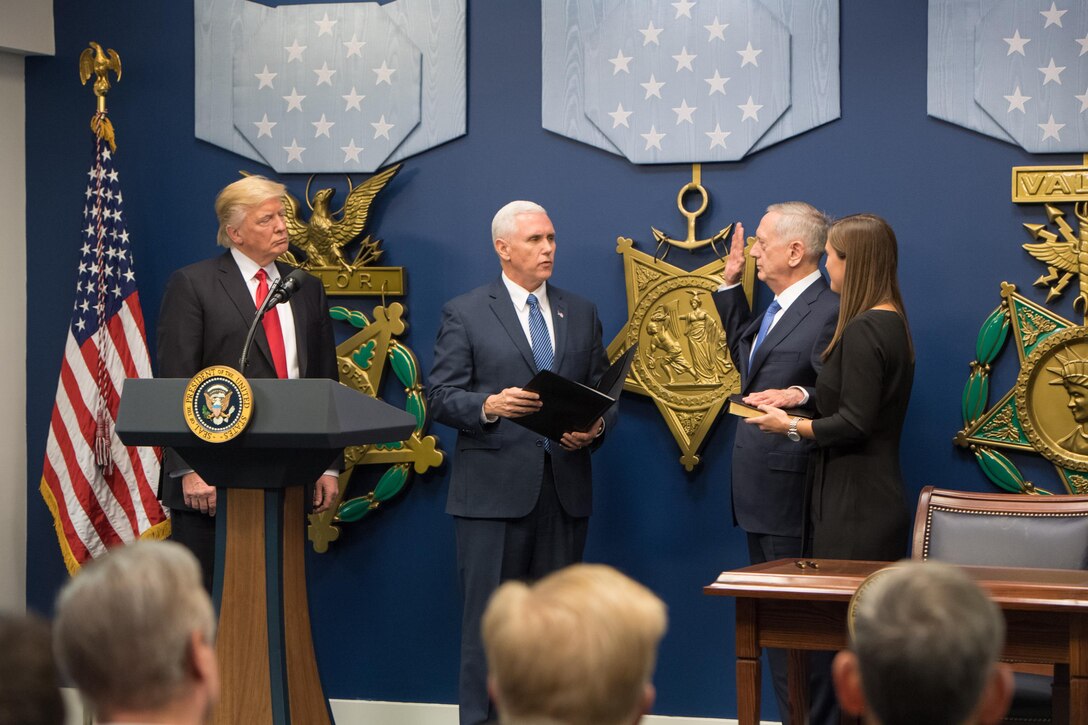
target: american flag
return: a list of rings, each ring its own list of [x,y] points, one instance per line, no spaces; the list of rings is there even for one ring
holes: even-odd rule
[[[115,435],[114,424],[122,385],[126,377],[152,377],[142,313],[137,292],[129,238],[124,219],[121,188],[108,142],[97,138],[94,161],[88,173],[81,252],[74,307],[50,423],[40,491],[52,513],[62,553],[69,572],[74,574],[83,563],[104,553],[107,548],[142,537],[165,538],[169,533],[169,518],[156,496],[161,456],[156,448],[126,448]]]

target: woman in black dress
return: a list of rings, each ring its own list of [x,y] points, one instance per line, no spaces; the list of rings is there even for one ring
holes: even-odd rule
[[[895,561],[906,555],[910,520],[904,496],[900,465],[899,442],[913,381],[914,352],[897,280],[897,242],[891,227],[876,215],[860,214],[843,218],[830,227],[826,248],[830,288],[841,295],[838,325],[824,356],[825,363],[817,379],[815,398],[820,417],[811,421],[792,417],[779,408],[760,406],[767,414],[746,420],[766,431],[813,439],[819,445],[808,509],[812,556],[821,558]]]

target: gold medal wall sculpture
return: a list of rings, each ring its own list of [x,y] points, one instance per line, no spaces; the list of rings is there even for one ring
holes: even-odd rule
[[[1039,454],[1054,464],[1065,493],[1088,494],[1088,327],[1065,318],[1017,293],[1015,286],[1005,281],[1001,289],[1002,303],[983,324],[977,339],[976,356],[963,396],[963,428],[955,435],[954,443],[970,450],[989,479],[997,486],[1013,492],[1048,494],[1055,492],[1025,479],[1018,467],[1003,451]],[[1035,280],[1033,285],[1048,288],[1047,303],[1060,299],[1076,279],[1073,308],[1088,316],[1088,154],[1080,167],[1016,167],[1012,174],[1012,200],[1018,203],[1043,203],[1048,223],[1023,225],[1036,242],[1021,245],[1030,255],[1047,265],[1046,273]],[[1020,371],[1013,387],[992,406],[988,406],[990,370],[1011,334],[1017,353]],[[1056,202],[1072,202],[1078,229],[1074,229]]]
[[[693,165],[692,181],[682,187],[677,196],[677,207],[688,222],[685,240],[670,239],[664,232],[651,228],[659,249],[657,256],[636,250],[632,238],[618,237],[617,252],[623,256],[629,321],[608,346],[609,361],[614,361],[636,342],[638,346],[624,389],[652,398],[681,449],[680,463],[690,472],[700,461],[699,451],[728,398],[740,389],[739,373],[731,360],[722,323],[710,294],[720,286],[725,260],[721,257],[691,272],[663,261],[670,247],[694,250],[710,245],[715,251],[717,242],[728,246],[732,224],[707,239],[696,239],[696,221],[706,210],[709,196],[701,183],[701,166]],[[751,304],[755,274],[754,260],[747,259],[742,284]],[[691,212],[684,205],[685,196],[693,191],[700,196],[700,206]]]

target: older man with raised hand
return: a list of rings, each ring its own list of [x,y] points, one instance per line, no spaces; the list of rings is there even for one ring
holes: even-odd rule
[[[177,270],[168,281],[161,308],[158,329],[158,374],[162,377],[189,378],[209,365],[237,366],[249,326],[275,281],[289,273],[292,267],[275,260],[289,248],[283,201],[285,186],[261,176],[247,176],[223,188],[214,204],[219,224],[217,243],[228,250],[223,254]],[[318,279],[307,275],[289,301],[275,306],[264,317],[254,340],[255,350],[243,375],[255,378],[338,378],[334,343],[323,286]],[[201,562],[206,587],[211,591],[214,574],[216,492],[172,450],[167,450],[160,496],[171,510],[172,538],[193,551]],[[338,468],[332,467],[317,480],[312,494],[315,513],[329,508],[338,492]]]
[[[492,223],[493,246],[503,272],[498,279],[449,301],[444,307],[429,380],[428,401],[435,420],[458,430],[446,511],[455,517],[458,565],[463,597],[461,665],[459,695],[461,725],[477,725],[492,718],[486,683],[486,664],[480,637],[480,619],[490,595],[504,580],[539,577],[582,559],[592,502],[590,451],[600,443],[606,421],[598,419],[586,431],[567,431],[559,442],[549,441],[513,421],[542,407],[538,395],[521,387],[539,371],[547,369],[582,384],[594,385],[607,367],[600,322],[592,302],[550,284],[556,248],[554,227],[545,210],[535,203],[515,200],[498,211]]]
[[[754,315],[740,284],[745,263],[744,226],[737,223],[723,276],[724,283],[714,295],[734,363],[738,366],[744,400],[752,405],[767,404],[786,408],[809,407],[823,352],[833,335],[838,315],[838,297],[830,289],[819,270],[829,226],[828,217],[803,201],[770,205],[759,223],[750,253],[756,264],[758,277],[775,296],[764,312]],[[802,555],[806,475],[814,444],[796,437],[764,433],[753,426],[737,425],[732,461],[732,497],[734,522],[746,532],[750,562],[757,563]],[[838,723],[828,672],[813,666],[813,723]],[[782,649],[767,650],[781,717],[789,725],[786,653]]]
[[[200,565],[191,553],[173,542],[141,541],[111,550],[106,556],[87,565],[62,588],[57,600],[54,627],[54,645],[59,664],[93,710],[95,722],[105,725],[128,723],[169,723],[173,725],[202,725],[219,695],[219,677],[214,647],[215,617],[211,600],[201,585]]]

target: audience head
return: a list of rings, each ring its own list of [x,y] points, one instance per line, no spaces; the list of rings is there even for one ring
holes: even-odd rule
[[[49,624],[36,615],[26,615],[0,614],[0,725],[62,725],[65,721],[65,709],[59,687],[59,679],[53,656]]]
[[[849,650],[838,653],[833,668],[835,689],[845,712],[861,716],[872,725],[944,725],[987,724],[1000,722],[1009,704],[1011,693],[1011,671],[997,660],[1003,646],[1005,625],[1000,610],[960,568],[936,562],[901,562],[874,575],[855,595]]]
[[[86,566],[69,581],[58,596],[54,628],[56,653],[61,667],[94,710],[98,720],[129,720],[140,714],[171,712],[182,722],[201,720],[218,695],[218,674],[214,650],[215,620],[212,604],[203,587],[198,561],[187,549],[173,542],[140,541],[117,548]]]
[[[653,703],[654,691],[651,681],[658,646],[666,627],[666,611],[663,602],[646,588],[608,566],[577,564],[558,571],[531,585],[508,581],[495,592],[483,617],[482,631],[489,669],[489,686],[503,725],[627,725],[637,722]]]

